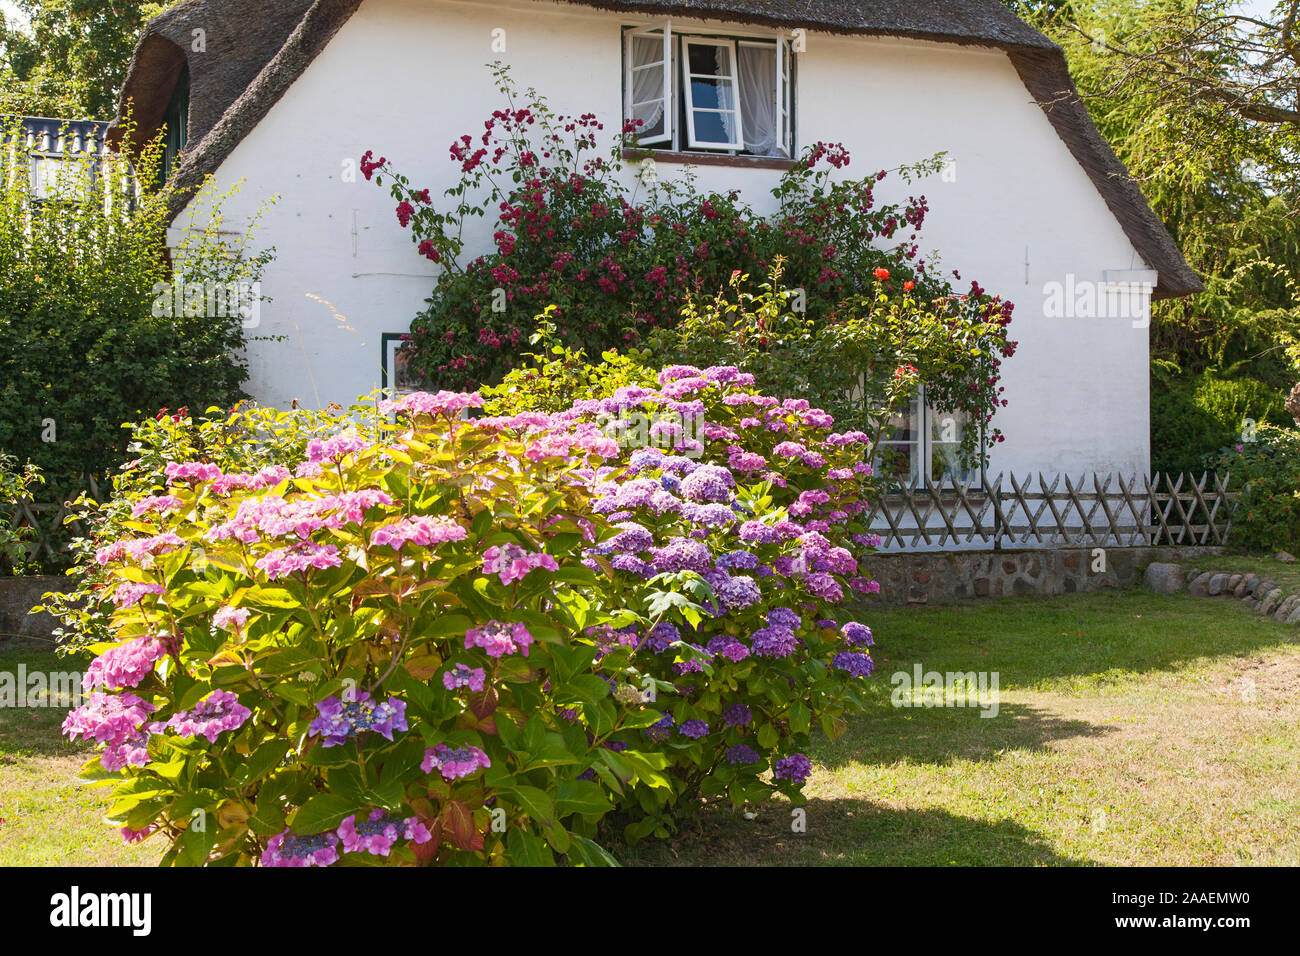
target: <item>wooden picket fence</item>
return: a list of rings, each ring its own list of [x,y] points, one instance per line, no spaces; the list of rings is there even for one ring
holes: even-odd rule
[[[1145,546],[1201,546],[1226,544],[1240,492],[1229,490],[1230,474],[1158,474],[1150,478],[1112,474],[1074,478],[1058,474],[1049,480],[1041,473],[1026,477],[973,475],[964,482],[927,480],[891,486],[869,514],[873,532],[883,537],[881,550],[939,550],[955,548],[1012,549],[1062,547]]]
[[[0,520],[6,520],[10,527],[25,527],[32,530],[25,545],[31,559],[56,560],[61,552],[67,549],[70,539],[85,533],[79,522],[74,521],[65,525],[65,520],[73,510],[71,504],[84,490],[94,501],[100,501],[100,484],[92,475],[82,479],[81,486],[64,500],[56,502],[39,502],[32,500],[20,500],[0,513]]]
[[[1050,481],[1041,473],[1018,480],[1015,475],[973,476],[964,482],[927,480],[891,486],[869,513],[869,525],[882,538],[881,551],[958,548],[1007,549],[1066,547],[1224,545],[1228,541],[1231,519],[1241,492],[1230,490],[1230,474],[1159,474],[1150,478],[1109,474],[1074,480],[1068,475],[1055,475]],[[11,511],[9,523],[35,529],[27,547],[31,556],[54,560],[71,536],[63,524],[71,509],[68,502],[40,503],[21,500]],[[83,483],[91,498],[99,500],[99,484],[91,477]],[[76,521],[70,525],[73,535],[82,533]]]

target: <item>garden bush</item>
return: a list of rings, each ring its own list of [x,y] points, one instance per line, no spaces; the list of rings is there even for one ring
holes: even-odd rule
[[[0,450],[34,464],[45,474],[52,500],[76,494],[86,476],[103,479],[127,458],[120,425],[167,406],[228,407],[243,397],[245,327],[250,317],[236,308],[211,308],[206,296],[183,297],[180,311],[173,307],[175,283],[243,283],[252,291],[272,253],[248,254],[245,242],[228,242],[220,232],[224,196],[206,184],[194,206],[198,224],[189,237],[169,251],[166,236],[170,191],[144,192],[137,184],[153,182],[161,157],[161,142],[153,142],[129,163],[122,157],[87,154],[61,162],[56,186],[47,197],[32,196],[30,162],[16,119],[0,124],[0,283]]]
[[[1271,552],[1281,549],[1293,551],[1300,545],[1300,429],[1279,427],[1266,423],[1257,426],[1251,440],[1239,442],[1224,449],[1206,462],[1213,471],[1230,475],[1230,487],[1243,493],[1232,518],[1229,542],[1244,549]]]
[[[20,467],[13,457],[0,453],[0,577],[24,573],[32,563],[28,548],[28,543],[34,530],[23,519],[18,510],[19,502],[31,500],[34,492],[44,479],[39,470],[30,464]]]
[[[705,796],[724,796],[738,807],[779,792],[798,802],[811,767],[803,752],[814,726],[836,735],[861,703],[858,686],[871,669],[871,631],[837,610],[855,592],[872,591],[855,557],[873,544],[860,524],[870,496],[865,434],[833,433],[831,417],[804,402],[753,395],[751,377],[733,368],[664,369],[655,388],[629,386],[558,412],[467,418],[484,400],[478,394],[418,394],[337,415],[328,437],[309,440],[302,463],[227,472],[193,441],[170,449],[163,489],[146,480],[124,491],[131,515],[104,526],[94,555],[114,607],[87,678],[94,692],[64,728],[103,746],[84,774],[115,788],[109,815],[129,839],[162,838],[166,864],[608,864],[607,839],[666,835]],[[296,438],[269,454],[294,456]]]
[[[781,259],[787,285],[802,290],[800,309],[814,323],[832,323],[844,316],[844,305],[876,293],[875,269],[886,269],[893,279],[885,288],[927,303],[955,294],[937,263],[920,254],[919,235],[929,208],[925,196],[911,196],[904,202],[880,204],[875,193],[890,171],[843,179],[852,159],[841,144],[815,143],[793,162],[773,189],[777,211],[760,215],[735,192],[701,192],[691,176],[659,179],[650,150],[636,150],[636,127],[626,126],[603,145],[604,128],[593,115],[557,116],[537,92],[517,93],[505,66],[494,72],[505,103],[486,120],[481,133],[464,135],[449,148],[461,176],[440,201],[372,150],[361,161],[365,177],[390,188],[400,226],[408,229],[420,253],[440,267],[428,308],[413,320],[406,348],[414,366],[440,387],[476,387],[501,380],[529,335],[531,319],[549,305],[560,342],[593,355],[640,344],[655,329],[675,326],[690,297],[710,297],[725,287],[734,272],[763,277]],[[477,217],[492,217],[494,251],[463,262],[468,233]],[[939,169],[944,160],[939,157],[893,171],[905,184]]]

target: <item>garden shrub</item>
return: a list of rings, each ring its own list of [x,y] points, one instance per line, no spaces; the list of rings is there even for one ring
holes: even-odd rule
[[[33,531],[23,520],[18,511],[18,504],[23,501],[30,501],[36,488],[44,481],[38,469],[30,464],[20,467],[13,457],[0,453],[0,577],[24,573],[30,566],[31,560],[27,546]]]
[[[72,538],[69,545],[71,565],[68,574],[76,585],[71,591],[46,593],[42,609],[62,622],[54,631],[60,654],[77,655],[90,645],[111,641],[110,571],[95,560],[96,550],[128,534],[134,506],[148,496],[164,496],[170,483],[166,466],[176,462],[207,462],[229,472],[256,472],[273,465],[294,468],[306,460],[309,443],[350,428],[366,430],[373,421],[373,408],[354,407],[346,417],[333,410],[319,411],[297,408],[284,412],[250,404],[241,404],[227,411],[213,407],[203,415],[192,415],[188,408],[162,409],[153,417],[119,426],[130,434],[124,441],[127,454],[132,456],[112,478],[106,499],[99,503],[84,493],[72,504],[68,520],[80,522],[86,536]]]
[[[492,113],[480,134],[465,134],[449,148],[461,177],[440,202],[371,150],[361,161],[364,176],[390,188],[400,226],[409,229],[420,254],[441,267],[428,308],[413,320],[406,348],[414,366],[439,387],[473,387],[501,380],[529,333],[528,323],[548,305],[561,343],[595,356],[610,348],[636,346],[656,329],[674,326],[689,297],[714,296],[736,271],[761,277],[782,259],[787,284],[802,290],[807,318],[821,324],[839,319],[843,304],[875,293],[874,270],[888,269],[897,288],[911,282],[918,302],[930,302],[953,294],[938,265],[920,254],[918,240],[929,207],[924,195],[900,203],[878,204],[875,192],[888,170],[853,179],[837,179],[851,163],[842,144],[813,143],[783,174],[773,191],[778,210],[763,216],[740,199],[739,192],[700,192],[689,174],[679,180],[660,179],[653,168],[654,151],[637,152],[633,125],[621,129],[609,148],[600,142],[605,130],[593,115],[556,116],[536,92],[517,93],[506,68],[498,65],[494,75],[507,106]],[[494,251],[463,262],[466,230],[477,216],[493,218]],[[906,184],[941,167],[941,156],[894,171]],[[632,149],[634,170],[623,158]]]
[[[95,553],[113,603],[109,640],[92,646],[91,699],[68,717],[65,730],[103,745],[84,773],[115,787],[109,816],[130,840],[161,834],[167,864],[395,864],[608,863],[599,823],[617,807],[626,839],[665,834],[701,795],[726,794],[738,807],[779,791],[797,801],[810,769],[803,750],[814,725],[836,735],[861,701],[856,687],[871,670],[869,629],[835,613],[851,592],[873,590],[853,555],[873,544],[860,527],[869,492],[865,434],[833,433],[831,417],[803,402],[752,395],[752,377],[733,369],[664,369],[655,388],[627,387],[561,412],[463,418],[483,397],[445,392],[386,402],[368,420],[309,443],[302,464],[230,473],[202,455],[165,464],[166,493],[135,496],[118,540],[103,540]]]
[[[219,233],[224,196],[205,185],[195,206],[199,227],[173,250],[167,247],[169,189],[146,193],[136,183],[153,182],[161,155],[161,142],[151,144],[129,163],[123,157],[86,154],[61,162],[57,188],[46,198],[32,196],[29,158],[15,119],[0,127],[0,275],[0,449],[43,470],[53,497],[74,495],[87,475],[101,479],[127,458],[120,425],[167,406],[227,407],[243,397],[245,326],[250,317],[236,308],[209,308],[206,296],[183,298],[179,312],[174,307],[173,283],[245,283],[250,293],[272,253],[247,254],[246,242],[228,242]]]
[[[733,365],[753,374],[760,390],[804,399],[832,414],[841,427],[868,431],[875,446],[889,419],[924,384],[928,405],[963,416],[975,426],[963,429],[961,453],[972,464],[1004,436],[991,425],[996,408],[1007,405],[1000,382],[1002,359],[1014,355],[1017,343],[1007,340],[1013,306],[975,286],[969,294],[924,301],[912,281],[898,282],[883,266],[873,271],[873,293],[842,304],[839,316],[834,322],[818,322],[796,308],[803,292],[781,288],[785,264],[778,260],[757,293],[748,292],[748,275],[733,273],[728,288],[710,300],[688,302],[679,325],[652,333],[646,347],[654,361],[669,364],[687,361],[704,365]]]
[[[1229,537],[1230,544],[1250,550],[1272,552],[1281,549],[1293,551],[1300,545],[1300,429],[1282,428],[1266,423],[1257,426],[1250,441],[1241,441],[1224,449],[1207,463],[1212,470],[1230,475],[1230,487],[1243,493],[1233,514]]]

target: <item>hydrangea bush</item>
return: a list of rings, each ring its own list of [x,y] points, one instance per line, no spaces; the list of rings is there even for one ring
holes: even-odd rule
[[[198,455],[164,465],[165,487],[136,497],[115,541],[102,541],[94,556],[114,608],[88,675],[91,697],[68,717],[64,730],[101,746],[84,773],[114,788],[109,817],[128,838],[165,840],[164,863],[233,865],[598,864],[614,862],[602,845],[616,820],[627,839],[666,834],[699,797],[725,794],[737,807],[781,791],[796,801],[812,767],[804,752],[814,725],[836,735],[860,701],[858,686],[871,670],[869,629],[835,611],[855,591],[871,591],[853,553],[872,545],[860,523],[868,501],[866,435],[835,433],[829,416],[800,402],[752,394],[752,378],[734,369],[674,367],[659,373],[657,388],[627,387],[560,412],[483,417],[480,394],[418,394],[379,404],[380,418],[309,441],[301,464],[229,470]]]

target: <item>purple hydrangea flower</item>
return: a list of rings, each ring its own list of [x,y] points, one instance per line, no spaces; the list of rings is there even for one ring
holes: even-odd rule
[[[772,609],[767,613],[766,618],[768,624],[795,630],[801,625],[802,620],[796,612],[788,608],[778,607]]]
[[[752,712],[748,706],[740,703],[734,703],[723,710],[723,719],[725,724],[730,727],[750,725],[752,718]]]
[[[428,773],[437,768],[445,780],[454,780],[474,774],[480,769],[488,769],[491,765],[491,761],[484,751],[476,747],[470,746],[453,749],[444,744],[438,744],[434,748],[426,750],[421,766],[423,772]]]
[[[239,703],[237,696],[233,693],[221,690],[214,690],[200,701],[191,711],[174,715],[167,723],[167,728],[184,737],[203,736],[211,743],[215,742],[219,734],[228,730],[233,730],[243,725],[251,714],[250,710]]]
[[[317,705],[318,714],[309,727],[309,735],[322,737],[322,747],[339,746],[360,732],[375,731],[391,741],[395,730],[407,731],[404,701],[391,697],[387,702],[379,703],[372,701],[369,694],[350,687],[338,697],[326,698]]]
[[[729,469],[715,465],[702,465],[682,480],[681,488],[682,494],[686,499],[699,503],[718,502],[726,502],[730,500],[732,491],[735,487],[735,480]]]
[[[758,656],[779,659],[789,657],[794,653],[800,642],[791,629],[778,626],[770,626],[754,632],[751,638],[751,644],[754,654]]]
[[[712,555],[706,544],[686,538],[680,537],[672,539],[665,547],[653,549],[651,564],[658,573],[688,570],[702,574],[712,566]]]
[[[709,725],[704,721],[696,719],[692,719],[684,722],[680,725],[679,732],[684,736],[693,739],[698,739],[709,735]]]
[[[811,774],[812,768],[810,760],[804,754],[796,753],[777,760],[774,766],[773,777],[788,780],[796,784],[803,784]]]
[[[834,666],[849,673],[854,676],[864,678],[870,676],[874,668],[873,660],[865,654],[843,652],[835,655],[833,659]]]
[[[450,691],[468,687],[473,692],[480,692],[484,690],[486,674],[483,668],[472,668],[464,664],[457,663],[449,670],[443,674],[442,680],[445,688]]]
[[[671,734],[674,723],[673,719],[671,715],[664,715],[659,721],[644,730],[645,735],[655,742],[660,743],[668,739]]]
[[[840,631],[850,646],[873,646],[873,637],[871,629],[867,626],[857,622],[850,621],[845,624]]]
[[[337,847],[340,839],[334,831],[308,836],[296,836],[287,829],[269,840],[261,859],[261,865],[269,867],[296,867],[329,866],[338,860]]]
[[[744,765],[757,763],[761,760],[761,756],[752,748],[744,744],[740,744],[729,748],[726,752],[725,758],[727,762],[733,765]]]

